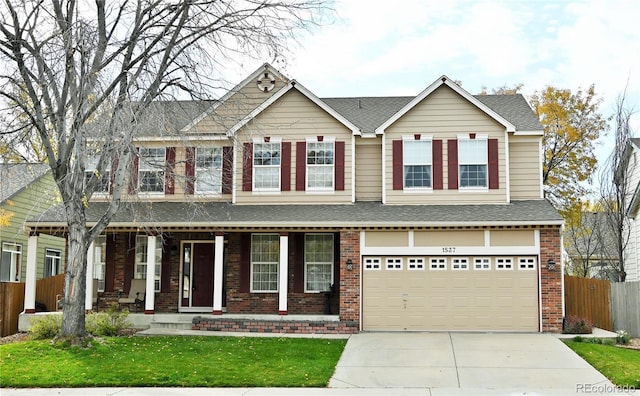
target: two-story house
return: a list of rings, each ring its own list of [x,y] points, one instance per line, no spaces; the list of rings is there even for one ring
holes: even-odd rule
[[[145,314],[175,313],[199,315],[193,322],[194,329],[287,332],[351,332],[363,330],[464,330],[561,331],[562,323],[561,217],[543,197],[541,173],[542,127],[522,95],[473,96],[444,75],[414,97],[320,98],[266,63],[221,99],[211,103],[176,102],[155,104],[163,124],[136,136],[137,154],[129,182],[131,196],[90,252],[88,278],[98,278],[103,302],[128,292],[132,278],[146,278]],[[64,221],[53,210],[30,225],[42,233],[64,228]],[[105,182],[103,197],[94,197],[89,205],[89,217],[102,211],[109,192]]]

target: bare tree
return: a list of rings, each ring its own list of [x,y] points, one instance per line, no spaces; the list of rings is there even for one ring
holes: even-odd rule
[[[217,66],[243,54],[279,59],[299,30],[318,22],[328,12],[323,0],[147,0],[81,2],[73,0],[2,0],[0,7],[0,57],[2,86],[16,88],[0,90],[6,104],[0,116],[5,130],[19,131],[31,128],[37,132],[62,198],[68,227],[68,259],[65,276],[63,326],[60,338],[76,343],[82,342],[85,336],[84,305],[87,250],[92,242],[107,226],[119,208],[125,187],[125,177],[134,152],[131,143],[150,104],[156,99],[171,99],[184,94],[192,98],[209,98],[211,90],[221,85],[221,79],[215,79]],[[109,205],[96,224],[88,228],[86,214],[88,200],[112,165],[112,159],[118,164],[111,173],[111,197]],[[99,143],[94,148],[100,156],[92,176],[86,180],[87,151],[92,141]],[[21,117],[6,116],[17,110]]]
[[[567,274],[580,277],[590,277],[592,266],[592,261],[597,258],[597,254],[601,249],[598,228],[602,226],[599,223],[602,217],[596,212],[592,212],[588,203],[581,202],[577,202],[566,211],[565,220],[564,240],[565,248],[569,258],[567,265]]]
[[[601,199],[602,210],[606,216],[605,227],[614,240],[604,244],[602,248],[607,252],[603,254],[616,258],[615,263],[610,266],[618,281],[623,282],[626,278],[624,253],[630,239],[630,225],[627,213],[635,188],[632,183],[632,175],[635,170],[633,161],[629,161],[632,149],[630,139],[632,135],[630,120],[634,112],[626,103],[626,90],[618,99],[615,112],[615,144],[613,152],[604,164],[600,179]]]

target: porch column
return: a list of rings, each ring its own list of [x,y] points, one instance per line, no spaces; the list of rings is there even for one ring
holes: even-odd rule
[[[220,232],[215,233],[214,258],[214,270],[213,301],[213,315],[222,315],[223,288],[223,269],[224,247],[224,233]]]
[[[279,269],[278,271],[279,277],[279,315],[287,315],[287,304],[288,282],[288,233],[283,231],[280,235]]]
[[[35,313],[37,266],[38,233],[31,233],[28,239],[27,256],[27,261],[25,285],[24,312],[25,314]]]
[[[147,237],[147,253],[146,276],[145,303],[145,314],[154,314],[155,296],[155,277],[156,255],[156,242],[157,238],[154,234]]]
[[[93,310],[93,282],[94,260],[94,243],[92,242],[89,247],[87,254],[86,284],[85,305],[86,310]]]

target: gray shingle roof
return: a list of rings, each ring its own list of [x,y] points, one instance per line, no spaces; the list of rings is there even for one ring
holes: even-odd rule
[[[13,196],[46,173],[50,169],[47,164],[37,163],[11,163],[9,164],[0,164],[0,203],[2,203]]]
[[[517,130],[524,131],[542,131],[543,127],[539,120],[527,102],[523,95],[518,94],[512,95],[474,95],[474,97],[506,119],[516,126]]]
[[[166,227],[179,226],[228,227],[266,227],[270,226],[285,227],[410,227],[423,226],[428,227],[474,225],[529,225],[562,224],[562,219],[552,205],[545,200],[526,200],[503,204],[477,205],[384,205],[378,202],[359,202],[348,205],[237,205],[217,202],[195,203],[165,202],[137,202],[123,205],[111,223],[111,227],[128,226]],[[64,211],[55,208],[30,221],[28,225],[55,226],[65,225]],[[105,211],[106,203],[92,202],[87,211],[88,222],[92,223]]]
[[[356,125],[364,132],[372,132],[411,101],[414,97],[353,97],[351,98],[322,98],[322,100],[344,117]]]

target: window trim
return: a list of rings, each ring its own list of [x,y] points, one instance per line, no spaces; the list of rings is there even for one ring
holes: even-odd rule
[[[106,235],[102,234],[97,236],[94,240],[93,247],[93,278],[98,280],[98,292],[105,292],[106,266],[106,253],[107,239]],[[102,277],[98,277],[98,271],[95,270],[99,267],[102,267],[101,273]],[[99,246],[101,250],[100,255],[96,255],[96,251]],[[104,261],[102,261],[102,256],[104,256]]]
[[[308,264],[313,264],[330,265],[330,286],[334,284],[335,280],[335,273],[334,269],[335,259],[335,235],[332,233],[305,233],[304,238],[305,242],[304,249],[304,293],[319,293],[328,291],[326,290],[312,290],[308,289],[308,285],[307,281],[308,275]],[[316,236],[321,235],[330,235],[332,243],[331,246],[331,262],[307,262],[307,237],[312,235]]]
[[[167,151],[167,147],[139,147],[138,152],[139,159],[137,173],[137,184],[138,192],[142,195],[154,196],[165,195],[166,188],[167,160],[166,162]],[[142,176],[143,172],[156,173],[158,178],[161,182],[162,188],[158,191],[143,191],[142,187],[143,185],[143,178]],[[161,158],[160,156],[149,157],[142,154],[143,150],[147,151],[154,150],[160,150],[163,152],[161,163],[162,161],[162,166],[151,165],[143,159],[148,158]]]
[[[111,168],[105,168],[98,183],[98,187],[102,187],[92,192],[96,196],[108,196],[111,191]],[[85,183],[88,184],[88,182],[95,172],[96,171],[96,167],[99,161],[100,154],[91,154],[87,156],[87,160],[85,170]],[[107,162],[110,164],[110,161]]]
[[[249,289],[250,293],[279,293],[280,287],[279,281],[280,269],[280,251],[278,248],[278,259],[274,262],[253,262],[254,236],[264,236],[268,235],[275,236],[279,247],[280,243],[280,235],[277,233],[252,233],[251,236],[249,258],[249,265],[250,269],[249,276],[250,287]],[[276,285],[275,290],[258,290],[254,288],[254,264],[276,264]]]
[[[15,242],[3,242],[0,246],[0,255],[3,255],[6,251],[10,253],[17,253],[17,259],[15,264],[15,268],[13,268],[13,259],[10,265],[10,275],[13,279],[2,281],[5,282],[11,282],[13,283],[20,282],[21,276],[22,267],[23,245],[19,243]],[[19,249],[15,250],[9,250],[8,247],[5,251],[5,246],[9,246],[10,245]],[[13,278],[13,275],[17,275],[17,278]],[[1,256],[0,257],[1,262]]]
[[[402,136],[402,181],[403,191],[408,192],[429,192],[433,191],[434,179],[433,140],[432,135],[416,134],[417,135],[406,136]],[[429,166],[430,180],[429,186],[409,187],[406,184],[406,176],[405,167],[409,165],[423,165]],[[417,163],[407,164],[407,152],[405,144],[414,142],[430,142],[430,157],[428,163]],[[419,135],[418,139],[415,138]]]
[[[283,145],[282,138],[271,138],[267,141],[264,139],[253,139],[251,151],[252,149],[251,167],[252,175],[252,192],[280,192],[282,185],[282,161]],[[256,165],[256,146],[262,144],[279,144],[279,149],[280,161],[278,165]],[[266,169],[269,168],[277,168],[278,172],[277,178],[277,187],[257,187],[256,184],[257,179],[256,174],[256,169]]]
[[[146,279],[148,261],[147,253],[148,239],[148,235],[136,235],[134,262],[134,279]],[[155,276],[154,277],[154,292],[161,292],[162,268],[162,253],[163,255],[162,243],[156,243],[156,252],[160,251],[160,255],[156,254],[156,259],[154,271]],[[138,260],[139,247],[144,246],[144,249],[140,249],[140,253],[147,259],[143,262]],[[144,264],[144,276],[141,276],[138,272],[138,266],[140,266]],[[140,243],[141,239],[145,242]]]
[[[489,142],[489,138],[487,134],[476,134],[474,138],[472,138],[468,135],[457,135],[457,161],[458,183],[458,187],[459,191],[474,192],[483,192],[489,190],[489,158],[488,152]],[[485,186],[462,186],[463,174],[461,167],[465,165],[485,165]],[[461,153],[461,142],[480,141],[484,142],[484,148],[483,152],[485,163],[467,162],[464,161],[464,157]]]
[[[50,248],[45,248],[44,259],[43,277],[48,277],[58,275],[61,273],[62,267],[62,252],[60,249]],[[51,274],[47,276],[47,269],[50,264],[49,259],[53,259],[58,263],[56,266],[56,271],[51,271]],[[50,254],[50,252],[55,252],[59,255],[55,256]]]
[[[307,138],[305,141],[305,191],[312,192],[333,192],[336,188],[336,142],[335,137],[325,137],[321,140],[317,138]],[[308,161],[310,144],[332,144],[333,160],[331,165],[323,164],[309,164]],[[319,168],[328,168],[331,167],[331,187],[318,187],[310,186],[310,179],[309,175],[311,174],[310,169]]]
[[[202,196],[218,196],[222,194],[223,176],[224,156],[223,147],[215,146],[204,146],[200,147],[195,147],[194,159],[194,163],[193,167],[194,171],[194,175],[193,188],[194,194]],[[217,190],[207,191],[198,191],[198,176],[199,172],[210,172],[212,171],[216,173],[214,176],[219,178],[219,187]],[[198,150],[214,150],[213,156],[216,156],[215,151],[219,151],[220,161],[219,169],[216,169],[215,166],[208,168],[198,166]]]

